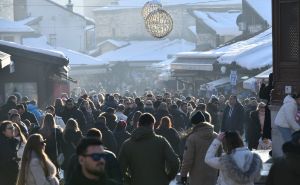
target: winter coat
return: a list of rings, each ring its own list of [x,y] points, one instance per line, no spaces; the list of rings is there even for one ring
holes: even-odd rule
[[[258,155],[250,151],[245,147],[236,148],[231,154],[226,154],[220,157],[214,157],[217,151],[221,144],[221,143],[218,139],[214,139],[214,140],[210,146],[205,157],[205,163],[212,167],[221,170],[218,178],[217,185],[254,185],[254,181],[259,180],[260,176],[260,171],[262,168],[262,161]]]
[[[105,171],[108,178],[120,183],[121,183],[121,175],[120,166],[115,154],[110,151],[106,150],[104,150],[105,155],[105,159],[106,163],[105,166]],[[80,169],[80,165],[78,159],[78,157],[75,153],[70,159],[69,165],[67,170],[68,172],[69,173],[65,174],[65,182],[70,182],[70,179],[75,178],[73,177],[75,173],[75,177],[76,175],[76,171],[79,172],[76,170]],[[91,185],[89,184],[82,184],[85,185]]]
[[[265,118],[263,132],[262,138],[265,139],[272,139],[271,134],[271,129],[272,131],[271,124],[271,114],[268,104],[265,108]]]
[[[283,151],[285,154],[285,156],[280,158],[274,159],[273,164],[269,172],[269,174],[267,178],[266,185],[299,185],[300,183],[300,165],[299,167],[300,161],[300,145],[296,146],[290,142],[288,142],[283,145]]]
[[[106,113],[102,113],[101,116],[104,116],[106,119],[106,124],[109,129],[109,130],[113,131],[115,128],[117,124],[116,119],[117,121],[117,117],[113,114],[109,114],[105,112]]]
[[[31,123],[35,123],[39,124],[39,123],[36,117],[33,113],[26,111],[22,114],[21,115],[21,121],[23,121],[24,122],[27,118]]]
[[[296,118],[297,108],[297,104],[295,99],[288,95],[284,99],[283,104],[280,108],[277,114],[274,122],[277,126],[285,128],[289,128],[295,131],[299,130],[300,129],[300,125],[296,122],[295,116]]]
[[[249,140],[249,127],[252,123],[251,117],[250,113],[256,110],[257,106],[250,105],[246,107],[245,108],[244,122],[245,124],[245,136],[247,143]]]
[[[170,145],[165,138],[157,135],[154,132],[151,128],[139,127],[133,133],[130,139],[126,140],[123,144],[120,151],[119,159],[122,173],[128,184],[133,185],[169,185],[170,181],[174,179],[178,171],[180,162],[176,154]]]
[[[16,109],[16,103],[12,102],[9,102],[9,101],[1,107],[0,108],[0,121],[7,120],[9,120],[8,114],[9,110],[14,109]]]
[[[95,122],[94,116],[92,111],[90,111],[90,112],[86,110],[86,109],[82,107],[80,110],[81,110],[83,114],[86,121],[86,130],[88,130],[92,128],[94,128]]]
[[[121,120],[127,121],[127,119],[128,117],[121,112],[116,112],[115,114],[117,118],[116,122],[119,122]]]
[[[114,136],[117,142],[117,145],[118,147],[116,155],[118,154],[121,146],[124,142],[126,140],[131,137],[131,134],[123,128],[124,129],[116,129],[113,133]]]
[[[233,108],[231,116],[230,115],[230,109],[231,109],[229,105],[227,105],[224,111],[222,123],[221,127],[221,131],[224,132],[229,130],[233,131],[237,131],[241,134],[239,135],[243,135],[244,131],[244,127],[243,123],[244,119],[244,110],[243,106],[239,103],[236,103],[236,104]]]
[[[179,153],[180,137],[177,131],[173,128],[160,128],[155,130],[156,134],[162,136],[166,138],[167,140],[171,145],[173,149],[176,153],[177,155],[181,154]]]
[[[261,131],[261,127],[259,117],[259,113],[258,111],[254,111],[250,113],[251,122],[250,123],[248,126],[248,147],[250,150],[255,149],[257,149],[258,143],[259,145],[259,140],[261,137],[262,136]]]
[[[38,157],[33,151],[31,154],[31,159],[29,163],[28,168],[26,172],[25,178],[25,185],[59,185],[58,179],[56,177],[56,168],[53,163],[49,160],[46,161],[48,170],[50,175],[47,177],[46,177],[43,169],[41,160]]]
[[[208,148],[214,139],[218,135],[214,132],[212,124],[207,123],[200,123],[194,127],[192,133],[188,137],[186,141],[185,149],[183,157],[181,172],[181,176],[185,178],[189,172],[190,185],[215,185],[217,180],[218,174],[217,170],[207,165],[204,161],[205,156]]]
[[[104,123],[96,122],[95,127],[96,128],[100,130],[102,134],[102,141],[104,145],[107,149],[111,151],[115,154],[117,153],[117,142],[113,134],[113,133]]]
[[[39,110],[39,109],[36,105],[30,104],[27,105],[27,110],[32,113],[33,113],[37,120],[38,122],[39,120],[38,124],[39,123],[41,122],[43,118],[43,114],[41,110]]]
[[[72,130],[66,130],[63,137],[64,137],[63,140],[62,151],[64,155],[64,161],[62,165],[62,169],[64,169],[66,174],[68,164],[69,166],[70,159],[72,155],[76,153],[76,149],[77,145],[83,136],[82,135],[81,131],[78,131],[76,132]]]
[[[189,121],[188,120],[187,116],[183,113],[177,109],[171,109],[170,112],[171,116],[172,114],[173,120],[173,127],[178,131],[185,129],[188,124]]]
[[[62,118],[63,117],[56,116],[56,114],[54,118],[56,123],[61,129],[65,129],[65,123]]]
[[[98,181],[89,179],[82,174],[81,168],[77,168],[71,176],[69,180],[66,183],[66,185],[119,185],[119,183],[113,180],[108,179],[108,177],[104,175],[98,178],[100,179]]]
[[[218,133],[220,129],[220,125],[218,111],[219,113],[218,107],[212,103],[208,103],[207,106],[207,111],[211,116],[211,124],[214,125],[214,131]]]
[[[59,166],[57,160],[58,154],[62,153],[63,141],[62,135],[62,131],[60,129],[56,128],[53,130],[50,136],[51,137],[47,137],[41,132],[40,132],[46,140],[46,143],[45,152],[48,156],[52,163],[57,167]],[[55,134],[56,132],[56,136],[55,138]]]
[[[85,134],[87,132],[86,121],[84,116],[82,112],[83,111],[81,111],[75,107],[73,109],[69,109],[65,108],[61,114],[63,115],[61,116],[64,122],[67,123],[67,121],[71,118],[75,119],[78,123],[78,125],[81,131]]]
[[[18,140],[14,138],[9,138],[5,137],[1,132],[0,137],[0,184],[7,185],[15,185],[17,177],[18,171],[18,167],[17,150]]]

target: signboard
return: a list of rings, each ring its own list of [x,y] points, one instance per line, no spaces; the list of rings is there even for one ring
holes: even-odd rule
[[[230,74],[230,81],[231,85],[236,86],[237,84],[237,80],[238,76],[237,75],[237,71],[233,71],[233,69]]]

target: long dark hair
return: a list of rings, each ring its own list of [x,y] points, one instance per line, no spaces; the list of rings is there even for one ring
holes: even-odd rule
[[[42,128],[41,126],[40,132],[47,140],[50,136],[51,138],[52,133],[56,127],[55,119],[54,118],[52,114],[48,113],[47,113],[43,121]]]
[[[67,134],[68,132],[75,133],[80,131],[80,129],[76,120],[72,118],[71,118],[67,121],[66,126],[63,132],[63,137],[64,141],[68,143],[69,141]]]
[[[29,137],[26,145],[24,151],[22,158],[21,167],[18,177],[17,184],[15,185],[25,185],[25,179],[26,171],[28,171],[28,167],[31,160],[32,152],[36,152],[35,153],[40,161],[46,178],[47,177],[51,174],[50,173],[47,166],[47,161],[49,161],[49,159],[43,149],[43,139],[42,135],[38,134],[34,134]]]
[[[224,149],[227,154],[231,154],[234,150],[235,149],[241,147],[245,146],[244,145],[243,141],[241,137],[237,131],[226,131],[225,133],[225,137],[223,143]]]
[[[27,141],[25,136],[24,135],[24,134],[20,128],[18,124],[14,123],[13,124],[14,128],[15,127],[19,134],[20,138],[19,148],[20,148],[22,143],[24,143],[24,145]]]

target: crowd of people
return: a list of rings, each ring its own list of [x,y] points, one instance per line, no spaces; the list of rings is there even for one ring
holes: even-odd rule
[[[65,93],[52,104],[48,106],[43,110],[39,109],[35,101],[29,101],[27,97],[20,99],[13,95],[9,97],[6,103],[0,108],[0,184],[11,185],[57,185],[63,183],[69,185],[112,185],[116,184],[133,185],[168,185],[176,176],[180,172],[179,182],[183,184],[198,185],[251,185],[259,178],[262,167],[262,161],[259,156],[250,150],[265,149],[271,150],[271,119],[268,102],[255,97],[248,98],[240,102],[236,94],[229,97],[221,96],[213,96],[208,100],[198,97],[185,97],[176,93],[166,92],[162,94],[158,94],[148,91],[140,97],[128,92],[123,95],[117,94],[85,93],[76,99],[71,98]],[[269,185],[281,184],[277,180],[280,168],[288,168],[293,165],[293,170],[299,168],[285,160],[299,161],[300,149],[300,126],[297,120],[297,104],[300,104],[300,96],[287,96],[275,120],[280,132],[287,143],[283,146],[283,150],[289,157],[273,163],[267,183]],[[284,175],[299,182],[292,173]]]

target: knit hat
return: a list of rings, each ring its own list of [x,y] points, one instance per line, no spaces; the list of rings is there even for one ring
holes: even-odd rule
[[[205,118],[205,117],[201,111],[197,111],[191,118],[191,122],[192,124],[196,124],[201,123],[206,121]]]

